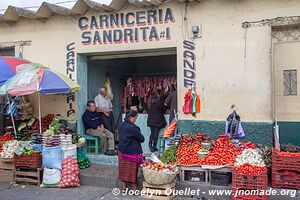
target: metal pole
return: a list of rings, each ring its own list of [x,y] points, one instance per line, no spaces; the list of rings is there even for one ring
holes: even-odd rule
[[[11,115],[14,132],[15,137],[16,135],[16,129],[15,125],[14,118],[12,111],[12,109],[9,97],[7,96],[8,101],[9,105],[9,110]]]

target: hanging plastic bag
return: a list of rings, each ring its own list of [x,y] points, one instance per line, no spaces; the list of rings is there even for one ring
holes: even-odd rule
[[[231,107],[233,110],[233,111],[228,117],[226,121],[225,132],[228,136],[235,139],[244,137],[245,135],[241,124],[240,117],[237,113],[236,111],[236,107],[234,105]]]

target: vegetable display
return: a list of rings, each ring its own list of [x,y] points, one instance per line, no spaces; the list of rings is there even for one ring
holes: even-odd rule
[[[1,153],[1,157],[4,158],[13,158],[14,156],[15,151],[18,145],[18,141],[17,140],[13,140],[11,141],[5,142],[3,145],[3,151]]]
[[[244,163],[246,164],[243,164],[234,168],[238,173],[248,175],[253,175],[257,176],[261,174],[262,173],[267,171],[267,168],[265,167],[256,166],[248,163]]]
[[[57,187],[61,188],[80,187],[79,172],[79,167],[77,161],[77,159],[73,158],[67,158],[63,160],[62,165],[62,178],[59,186]]]
[[[278,152],[278,155],[282,156],[293,157],[300,157],[300,153],[286,152]]]
[[[90,162],[88,158],[86,156],[82,150],[78,149],[77,152],[77,156],[78,164],[80,169],[85,169],[89,167],[90,166]]]
[[[289,144],[285,145],[281,145],[281,150],[285,152],[300,152],[300,147],[295,145]]]
[[[33,148],[34,147],[30,146],[29,141],[19,141],[17,146],[15,150],[15,154],[18,155],[31,155],[36,152]]]
[[[177,162],[176,161],[176,157],[177,149],[178,147],[176,145],[172,145],[174,146],[169,147],[162,155],[160,158],[161,161],[166,164],[173,163]]]
[[[146,161],[142,164],[143,166],[143,167],[156,171],[163,171],[176,172],[176,168],[170,165],[165,164],[161,162],[159,163],[152,162],[148,161]]]
[[[255,166],[264,167],[266,166],[262,157],[258,152],[257,150],[253,149],[247,149],[243,150],[242,154],[238,155],[236,159],[235,166],[240,166],[244,164],[250,164]]]
[[[0,137],[0,153],[3,149],[3,143],[7,142],[8,141],[14,140],[15,139],[13,135],[9,133],[7,133],[1,136]]]
[[[271,166],[272,164],[272,149],[271,147],[259,145],[259,148],[261,152],[260,153],[262,157],[262,158],[267,166]]]
[[[200,161],[200,164],[205,165],[215,165],[217,166],[230,164],[234,163],[234,162],[236,158],[241,152],[241,150],[239,148],[235,147],[235,145],[231,143],[230,139],[228,138],[226,134],[222,135],[219,135],[219,137],[217,139],[213,144],[213,148],[211,152]]]
[[[211,139],[203,134],[199,133],[195,135],[183,135],[181,138],[178,148],[176,156],[176,161],[178,164],[187,165],[199,165],[201,160],[198,156],[198,151],[202,149],[202,147],[201,143],[205,141],[209,141],[207,140]]]

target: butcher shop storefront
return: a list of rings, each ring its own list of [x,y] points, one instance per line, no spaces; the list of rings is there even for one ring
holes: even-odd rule
[[[79,18],[78,25],[81,31],[81,44],[83,49],[88,47],[95,48],[114,48],[114,51],[106,52],[96,52],[79,55],[86,58],[85,67],[77,67],[87,71],[80,74],[79,84],[83,85],[87,84],[86,97],[80,101],[94,100],[99,93],[99,88],[104,85],[108,90],[108,96],[112,102],[114,121],[111,131],[115,134],[116,142],[118,139],[118,127],[124,117],[124,113],[131,109],[136,109],[139,114],[137,123],[146,139],[143,145],[143,152],[150,152],[148,145],[151,132],[147,122],[150,109],[152,95],[159,93],[164,102],[172,91],[175,90],[177,85],[177,48],[175,41],[174,25],[176,24],[176,18],[173,9],[168,6],[166,7],[135,11],[129,11],[109,14],[91,15],[86,15]],[[166,122],[169,122],[170,115],[174,117],[177,113],[177,102],[176,109],[165,106],[161,108]],[[133,47],[125,51],[120,50],[124,46]],[[155,44],[159,45],[153,49],[146,46]],[[141,46],[144,48],[135,48],[135,46]],[[81,78],[86,81],[86,83],[81,82]],[[194,78],[194,73],[189,75]],[[83,79],[84,74],[87,78]],[[162,133],[164,128],[159,131]]]
[[[139,115],[137,123],[146,139],[142,150],[149,152],[147,144],[150,132],[147,122],[149,111],[149,98],[159,90],[161,95],[168,94],[176,87],[178,120],[177,125],[177,133],[204,133],[215,139],[218,134],[224,133],[226,119],[232,111],[230,106],[235,105],[246,135],[246,140],[271,145],[273,141],[273,126],[276,118],[280,127],[289,126],[285,130],[292,130],[290,126],[299,127],[299,109],[297,109],[296,74],[294,69],[282,69],[281,62],[291,61],[285,53],[291,51],[284,49],[299,48],[292,45],[284,45],[288,31],[297,33],[299,23],[298,12],[299,3],[290,1],[291,6],[281,10],[280,15],[276,10],[286,6],[283,1],[272,2],[266,1],[245,1],[237,3],[233,1],[183,1],[179,0],[165,1],[140,1],[114,0],[108,5],[98,4],[92,1],[79,0],[69,9],[47,3],[43,3],[37,12],[9,7],[0,17],[0,52],[11,51],[16,55],[35,62],[41,63],[67,75],[81,86],[81,90],[76,94],[47,96],[42,96],[41,107],[42,113],[56,113],[77,122],[77,131],[86,136],[81,118],[86,108],[87,101],[94,100],[99,93],[99,88],[104,85],[108,88],[109,96],[112,102],[115,133],[119,123],[123,120],[124,112],[132,107],[138,108]],[[279,137],[282,142],[299,144],[299,140],[295,137],[296,131],[287,131]],[[174,110],[167,106],[163,112],[167,127]],[[191,92],[193,94],[195,106],[188,108]],[[292,41],[299,41],[299,37],[295,35]],[[294,26],[286,31],[285,25]],[[287,92],[282,92],[283,82]],[[286,66],[295,66],[292,64],[282,63]],[[284,82],[281,77],[286,77]]]

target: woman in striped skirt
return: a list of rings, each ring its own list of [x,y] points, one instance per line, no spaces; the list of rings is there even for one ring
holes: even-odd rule
[[[118,154],[119,166],[118,164],[119,170],[119,179],[121,182],[123,192],[126,190],[126,184],[131,183],[131,190],[137,190],[137,179],[138,169],[143,160],[143,154],[141,144],[145,140],[143,135],[142,135],[139,127],[135,125],[138,115],[137,111],[131,110],[126,113],[125,119],[122,123],[119,128],[119,135]]]

